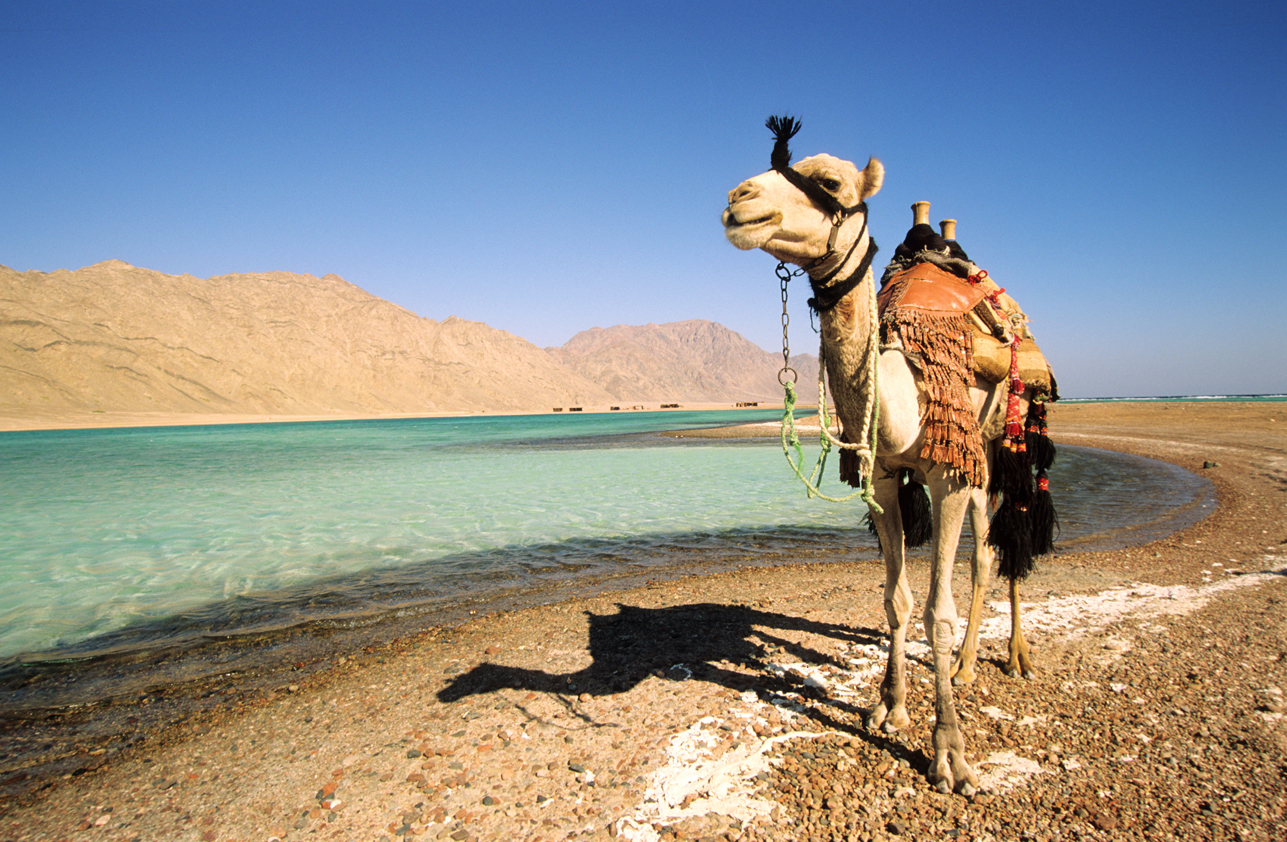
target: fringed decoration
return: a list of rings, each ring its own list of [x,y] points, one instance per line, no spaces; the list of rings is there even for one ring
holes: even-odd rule
[[[1039,397],[1030,402],[1027,421],[1026,442],[1030,460],[1036,472],[1036,489],[1030,509],[1032,526],[1033,556],[1046,555],[1053,550],[1054,539],[1058,529],[1058,521],[1049,487],[1047,472],[1055,460],[1056,450],[1048,435],[1045,401]]]
[[[839,452],[839,478],[841,482],[849,484],[852,488],[863,488],[865,480],[861,455],[855,450],[844,448]],[[841,441],[847,444],[851,443],[846,433],[842,433]]]
[[[988,485],[989,495],[1000,496],[1016,504],[1026,505],[1031,501],[1032,489],[1032,480],[1030,466],[1026,451],[1011,448],[1008,442],[1002,442],[998,449]]]
[[[1044,555],[1053,551],[1054,538],[1058,528],[1058,521],[1049,489],[1049,481],[1044,471],[1040,471],[1037,476],[1037,487],[1030,509],[1032,540],[1032,556]]]
[[[958,314],[939,314],[916,309],[891,307],[886,310],[882,322],[887,329],[897,332],[907,353],[923,360],[922,370],[927,396],[927,405],[925,417],[926,442],[919,456],[954,469],[972,486],[981,488],[986,474],[986,460],[978,420],[969,395],[969,385],[973,380],[972,333],[965,316]]]
[[[988,543],[996,549],[999,557],[999,575],[1013,581],[1026,578],[1034,568],[1032,507],[1033,503],[1033,486],[1030,456],[1027,446],[1025,427],[1021,415],[1021,396],[1024,390],[1018,367],[1018,350],[1021,340],[1017,335],[1012,342],[1008,400],[1004,436],[998,448],[989,483],[989,493],[1001,496],[1000,504],[992,519],[988,534]]]
[[[988,534],[988,543],[996,549],[999,560],[998,575],[1012,581],[1025,579],[1036,566],[1032,551],[1031,522],[1027,508],[1004,501],[992,518]]]
[[[906,547],[921,547],[932,539],[931,503],[925,486],[915,480],[910,471],[904,471],[904,476],[900,478],[900,482],[898,498],[904,534],[904,543]]]
[[[1045,401],[1039,398],[1030,402],[1025,438],[1025,442],[1033,467],[1040,472],[1047,471],[1053,464],[1056,454],[1055,446],[1048,436]]]
[[[904,546],[908,548],[921,547],[932,539],[932,517],[931,502],[924,485],[914,480],[911,469],[901,469],[898,475],[899,488],[898,499],[904,539]],[[879,535],[869,510],[863,517],[863,522],[871,534],[876,538],[878,549],[882,549]]]

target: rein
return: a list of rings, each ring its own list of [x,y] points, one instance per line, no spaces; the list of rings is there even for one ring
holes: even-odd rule
[[[830,432],[831,421],[827,412],[825,342],[819,339],[818,414],[821,452],[812,472],[807,478],[802,470],[804,456],[794,421],[796,399],[795,384],[799,374],[790,366],[788,296],[789,280],[807,272],[804,268],[791,270],[781,261],[775,271],[781,283],[784,365],[777,376],[785,391],[781,440],[785,456],[797,477],[805,485],[809,498],[816,497],[832,502],[846,502],[860,496],[874,514],[881,514],[882,508],[875,502],[873,488],[874,460],[877,443],[877,422],[879,411],[878,376],[878,312],[873,278],[868,297],[869,333],[866,351],[868,392],[864,404],[862,428],[856,442],[844,442]],[[857,269],[846,278],[828,287],[819,286],[835,275],[849,260],[866,231],[867,221],[864,213],[863,229],[845,257],[832,272],[820,279],[810,278],[815,296],[807,302],[815,312],[828,312],[858,285],[868,273],[878,247],[869,236],[869,246]],[[824,470],[827,456],[833,446],[857,452],[864,481],[861,488],[843,497],[828,496],[819,489],[818,482]],[[833,229],[829,251],[839,227],[839,221]],[[826,259],[825,255],[810,265],[814,266]]]
[[[808,302],[813,311],[823,313],[830,311],[868,275],[877,246],[868,234],[868,247],[857,269],[838,282],[830,283],[850,260],[867,230],[867,205],[862,199],[853,207],[845,207],[835,195],[790,166],[789,142],[801,128],[801,123],[793,117],[770,116],[765,125],[774,133],[775,141],[770,160],[771,168],[831,216],[832,224],[825,254],[796,270],[787,269],[785,262],[779,262],[776,272],[780,280],[783,309],[783,366],[778,378],[785,390],[782,438],[784,454],[797,476],[806,486],[809,497],[817,496],[832,502],[844,502],[860,496],[875,515],[883,511],[874,500],[873,487],[874,459],[877,447],[879,326],[874,280],[868,290],[870,329],[865,351],[868,389],[863,412],[862,428],[856,442],[843,442],[832,435],[827,411],[825,343],[820,338],[818,407],[821,453],[811,476],[806,477],[802,471],[803,453],[794,425],[795,381],[798,375],[791,366],[788,335],[787,288],[791,278],[818,268],[835,255],[835,246],[842,226],[856,213],[862,213],[862,228],[847,252],[832,270],[819,277],[809,276],[814,295]],[[828,497],[817,488],[831,446],[856,452],[863,478],[862,488],[843,498]],[[792,461],[791,448],[796,451],[796,459]]]

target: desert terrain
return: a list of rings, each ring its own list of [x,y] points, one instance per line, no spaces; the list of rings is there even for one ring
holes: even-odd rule
[[[1220,505],[1204,520],[1155,542],[1108,552],[1054,554],[1024,585],[1024,621],[1039,671],[1030,681],[1002,674],[1008,611],[1001,585],[992,586],[977,682],[957,690],[969,755],[983,782],[974,798],[938,794],[927,782],[929,709],[926,664],[913,645],[910,684],[914,728],[895,735],[867,732],[861,718],[877,697],[883,628],[880,561],[870,552],[845,563],[809,564],[787,557],[774,567],[670,578],[514,610],[483,611],[463,624],[423,629],[377,646],[335,652],[325,670],[242,695],[228,679],[225,703],[162,731],[81,744],[80,768],[0,801],[0,838],[140,840],[685,839],[801,840],[980,839],[1280,839],[1287,835],[1287,441],[1284,403],[1145,402],[1055,405],[1050,418],[1055,441],[1123,451],[1176,463],[1212,481]],[[924,566],[913,564],[913,592],[924,594]],[[957,604],[969,585],[957,569]],[[765,435],[754,427],[721,435]]]

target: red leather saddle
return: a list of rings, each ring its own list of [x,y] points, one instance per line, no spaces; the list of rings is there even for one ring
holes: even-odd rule
[[[928,313],[947,315],[968,313],[986,297],[984,290],[931,263],[920,263],[890,277],[877,296],[878,312],[883,316],[889,308],[918,310]]]

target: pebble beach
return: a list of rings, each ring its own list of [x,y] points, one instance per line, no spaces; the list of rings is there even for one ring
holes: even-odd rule
[[[1212,481],[1219,504],[1209,517],[1159,540],[1108,552],[1056,552],[1023,584],[1024,626],[1038,672],[1030,681],[1003,674],[1009,619],[1004,583],[994,583],[985,613],[977,681],[956,691],[969,757],[982,782],[974,797],[938,794],[926,779],[933,711],[921,630],[909,633],[909,730],[893,735],[869,732],[861,721],[875,701],[884,662],[883,564],[870,550],[843,564],[782,563],[650,582],[478,615],[456,625],[418,628],[390,641],[329,653],[324,665],[246,687],[235,675],[200,688],[215,703],[159,728],[94,730],[95,720],[150,722],[137,708],[166,704],[167,689],[97,710],[45,711],[0,722],[9,739],[39,745],[43,730],[75,717],[79,736],[63,772],[43,777],[10,768],[0,801],[0,840],[370,840],[890,840],[935,838],[994,840],[1148,839],[1279,840],[1287,833],[1287,402],[1151,401],[1053,405],[1050,435],[1058,443],[1121,451],[1174,463]],[[910,570],[918,617],[928,571],[914,560]],[[968,568],[958,563],[954,590],[962,613],[969,591]],[[777,428],[728,428],[708,435],[778,435]]]

